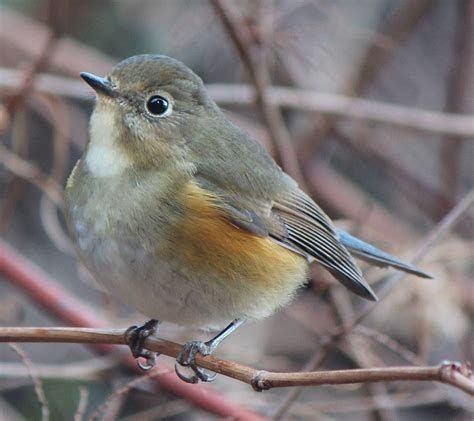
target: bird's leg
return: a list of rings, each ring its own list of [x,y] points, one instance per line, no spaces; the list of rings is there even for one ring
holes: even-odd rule
[[[156,352],[150,351],[144,348],[144,343],[147,338],[155,333],[160,322],[154,319],[152,319],[140,326],[132,326],[125,331],[125,338],[129,346],[133,356],[137,360],[137,364],[142,370],[146,371],[154,367],[158,353]],[[144,358],[147,362],[144,364],[138,360],[138,358]]]
[[[204,355],[210,355],[224,339],[245,322],[245,319],[236,319],[214,337],[208,341],[204,342],[200,341],[190,341],[185,344],[176,359],[175,370],[179,378],[188,383],[196,383],[200,380],[207,382],[213,381],[217,374],[215,373],[210,374],[201,368],[196,366],[195,361],[195,357],[197,353]],[[190,376],[185,375],[179,371],[179,366],[190,367],[194,373]]]

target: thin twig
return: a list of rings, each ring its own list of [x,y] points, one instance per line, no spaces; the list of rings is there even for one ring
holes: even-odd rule
[[[42,380],[38,376],[34,369],[32,361],[28,357],[21,347],[14,343],[9,343],[10,348],[16,353],[17,353],[26,368],[34,386],[34,390],[41,409],[41,417],[42,421],[47,421],[50,417],[50,412],[48,403],[44,392]]]
[[[59,217],[58,208],[48,197],[46,194],[43,194],[40,200],[39,210],[40,218],[43,228],[51,241],[56,247],[59,250],[65,254],[72,256],[76,256],[75,250],[72,241],[61,224]]]
[[[11,174],[3,190],[3,199],[0,208],[0,234],[4,232],[15,212],[16,207],[24,192],[26,182],[21,178],[14,175],[16,174]],[[19,158],[27,160],[29,147],[28,134],[29,123],[26,117],[25,109],[19,108],[14,116],[10,116],[11,128],[10,132],[12,153],[16,154]]]
[[[121,418],[121,421],[151,420],[155,420],[166,419],[170,417],[178,415],[189,410],[189,404],[185,401],[181,399],[177,399],[165,402],[153,407],[130,415],[125,417]]]
[[[45,364],[35,363],[35,372],[40,378],[47,379],[59,379],[90,380],[99,378],[103,373],[117,368],[120,364],[120,360],[118,356],[111,355],[103,357],[98,357],[87,360],[65,364]],[[0,379],[11,378],[20,378],[29,377],[28,371],[24,364],[18,363],[0,363]]]
[[[352,333],[363,336],[370,339],[378,344],[383,346],[406,361],[412,364],[416,365],[420,365],[423,363],[417,354],[407,348],[399,342],[387,335],[374,329],[361,325],[357,325]]]
[[[63,208],[63,201],[62,188],[56,181],[45,174],[36,166],[29,161],[23,159],[9,150],[4,146],[0,144],[0,164],[3,164],[6,168],[17,176],[28,181],[43,191],[58,207]]]
[[[368,383],[367,388],[369,394],[372,398],[374,403],[373,409],[375,418],[381,421],[394,421],[398,419],[396,411],[390,399],[386,384],[382,383]],[[346,336],[342,346],[347,345],[349,355],[351,355],[352,359],[357,362],[358,366],[364,368],[369,368],[375,365],[382,365],[383,361],[373,352],[371,345],[365,338],[350,336]]]
[[[367,391],[373,398],[375,404],[374,411],[375,419],[382,421],[391,421],[396,419],[396,415],[394,409],[389,406],[390,401],[387,394],[386,386],[382,383],[367,384]],[[330,299],[333,309],[339,320],[340,325],[344,327],[353,322],[354,316],[354,310],[347,290],[343,289],[336,289],[332,288],[330,292]],[[363,343],[356,337],[347,336],[345,339],[345,344],[348,349],[348,353],[356,365],[361,368],[369,368],[373,366],[376,361],[374,354],[368,345]]]
[[[52,31],[47,39],[41,52],[37,59],[33,63],[23,78],[23,80],[17,92],[16,92],[6,101],[6,107],[10,115],[13,116],[17,110],[21,107],[27,94],[30,90],[34,83],[36,76],[47,67],[50,58],[57,42],[57,31]]]
[[[86,411],[88,403],[89,393],[88,389],[85,387],[80,387],[79,390],[79,400],[76,411],[74,415],[74,421],[82,421]]]
[[[449,384],[474,396],[474,383],[469,367],[456,362],[444,362],[437,366],[415,367],[387,367],[364,369],[285,373],[269,372],[245,366],[236,362],[222,359],[211,355],[205,356],[197,354],[196,359],[196,364],[201,367],[244,382],[252,386],[255,390],[260,391],[280,387],[338,384],[348,384],[366,382],[393,381],[436,381]],[[90,344],[95,343],[118,344],[127,345],[125,334],[126,330],[118,329],[56,328],[28,328],[2,327],[0,331],[0,342],[72,343]],[[183,345],[159,338],[147,338],[144,345],[147,349],[175,358],[181,351]]]
[[[93,101],[93,96],[79,79],[43,73],[38,75],[35,79],[31,90],[45,94],[59,96],[67,99],[86,100]],[[0,67],[0,88],[5,91],[16,90],[20,86],[22,73],[19,70]]]
[[[109,407],[113,404],[113,402],[120,398],[123,399],[124,396],[129,393],[130,390],[139,384],[144,382],[152,378],[160,375],[165,372],[169,372],[171,370],[161,371],[155,368],[149,372],[144,375],[135,378],[128,382],[124,385],[116,389],[107,397],[105,401],[96,408],[90,417],[90,421],[94,421],[100,419],[102,413],[104,419],[112,419],[109,417],[107,417],[107,411]]]

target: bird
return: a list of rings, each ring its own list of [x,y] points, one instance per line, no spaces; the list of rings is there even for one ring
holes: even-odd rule
[[[209,95],[200,77],[180,61],[163,55],[143,54],[120,61],[106,77],[84,72],[80,76],[96,93],[95,105],[90,119],[89,140],[82,156],[71,172],[65,187],[66,221],[79,258],[100,285],[122,301],[151,319],[145,324],[128,328],[126,337],[133,355],[144,370],[155,365],[156,354],[144,348],[144,338],[156,333],[160,322],[166,322],[219,332],[208,341],[187,341],[176,359],[175,369],[180,378],[191,383],[214,380],[215,375],[196,366],[194,359],[197,353],[210,355],[223,340],[245,322],[265,318],[290,302],[308,279],[309,266],[316,261],[351,291],[368,300],[377,300],[375,293],[365,280],[353,257],[359,258],[381,267],[389,266],[426,279],[429,275],[336,227],[322,209],[298,186],[297,182],[280,168],[261,144],[232,122]],[[183,374],[181,367],[187,367],[191,375]]]

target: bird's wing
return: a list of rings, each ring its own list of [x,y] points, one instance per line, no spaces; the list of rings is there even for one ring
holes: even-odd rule
[[[363,278],[362,274],[352,257],[344,246],[339,240],[335,229],[326,214],[301,190],[297,189],[274,202],[271,213],[271,218],[280,220],[286,230],[286,236],[281,237],[270,231],[269,235],[284,244],[295,247],[324,266],[329,271],[346,287],[357,294],[367,299],[376,300],[375,294]]]
[[[244,202],[230,196],[219,196],[219,208],[225,212],[229,220],[233,225],[259,236],[271,238],[279,244],[320,263],[350,290],[363,297],[372,300],[376,300],[376,296],[370,287],[365,281],[360,270],[347,250],[339,240],[336,231],[328,217],[304,192],[297,188],[280,195],[278,199],[271,202],[264,200],[256,207],[254,202],[246,207]]]
[[[222,202],[230,221],[238,227],[260,236],[268,236],[282,245],[321,263],[340,281],[347,287],[361,296],[371,299],[376,299],[374,293],[366,282],[346,248],[339,240],[330,220],[318,206],[298,187],[296,182],[279,168],[263,147],[222,116],[207,123],[202,136],[198,137],[187,145],[189,158],[196,166],[194,177],[199,186],[211,192]]]

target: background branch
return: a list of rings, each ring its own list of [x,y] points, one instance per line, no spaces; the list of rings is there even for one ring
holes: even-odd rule
[[[2,164],[10,171],[18,177],[28,181],[43,191],[58,207],[63,208],[63,198],[62,187],[52,178],[43,173],[39,168],[29,161],[22,158],[4,146],[0,144],[0,163]]]
[[[452,113],[446,113],[367,99],[357,98],[336,94],[324,93],[312,90],[271,85],[266,87],[266,101],[271,105],[308,112],[315,112],[358,120],[391,125],[408,129],[424,131],[437,134],[453,135],[473,140],[474,135],[474,120],[472,116]],[[84,83],[75,79],[47,74],[42,74],[35,77],[34,88],[39,92],[83,100],[92,100],[93,96],[88,90]],[[226,84],[215,83],[206,85],[210,94],[216,102],[222,105],[248,105],[254,103],[257,92],[254,86],[246,84]],[[0,67],[0,89],[16,89],[21,81],[21,74],[17,71]]]

